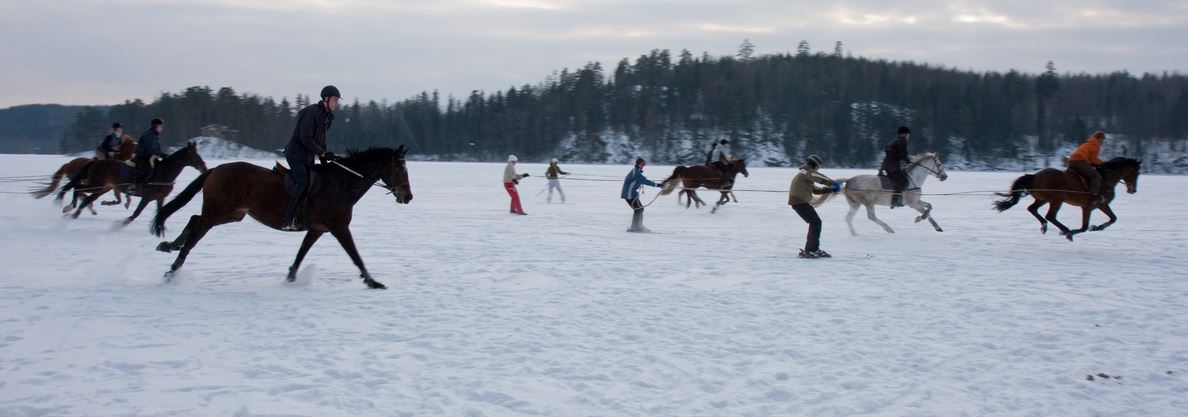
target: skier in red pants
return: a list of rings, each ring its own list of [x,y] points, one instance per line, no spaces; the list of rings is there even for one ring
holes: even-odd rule
[[[507,164],[504,171],[503,180],[503,185],[511,198],[510,213],[520,215],[526,215],[521,205],[519,196],[516,187],[520,179],[528,177],[529,173],[517,174],[514,167],[519,159],[514,155],[509,155]]]

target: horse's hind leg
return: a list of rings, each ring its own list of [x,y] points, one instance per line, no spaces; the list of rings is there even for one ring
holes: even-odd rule
[[[176,239],[171,242],[162,242],[157,246],[157,250],[163,252],[168,253],[174,250],[179,250],[186,244],[187,238],[194,229],[196,224],[201,221],[201,216],[197,215],[193,215]]]
[[[1099,209],[1109,217],[1108,221],[1100,225],[1093,226],[1089,231],[1100,231],[1115,223],[1117,219],[1117,217],[1112,210],[1108,205],[1102,205]]]
[[[1043,216],[1038,213],[1038,209],[1047,203],[1041,200],[1037,200],[1027,207],[1027,210],[1040,222],[1041,226],[1041,234],[1046,234],[1048,227],[1048,222]]]
[[[286,280],[289,282],[294,282],[300,265],[309,250],[313,245],[323,234],[323,232],[310,230],[307,233],[301,245],[294,261],[289,270]]]
[[[139,201],[138,206],[134,211],[131,216],[127,218],[124,222],[125,225],[129,224],[137,218],[146,207],[150,201],[148,197],[142,197],[140,203]]]
[[[176,272],[184,263],[189,253],[204,236],[214,225],[204,219],[203,216],[193,216],[190,223],[178,240],[184,239],[180,245],[180,250],[178,255],[170,269],[165,275],[166,281],[170,281]]]
[[[1073,235],[1079,234],[1089,230],[1089,225],[1092,211],[1094,210],[1092,206],[1082,207],[1082,226],[1078,229],[1068,231],[1066,236],[1067,236],[1069,240],[1072,240]]]
[[[1057,227],[1061,232],[1061,234],[1067,237],[1071,241],[1073,236],[1069,234],[1070,230],[1057,219],[1057,214],[1060,208],[1064,204],[1061,202],[1053,202],[1049,204],[1049,209],[1046,214],[1045,217],[1049,222]]]
[[[852,223],[853,218],[857,212],[860,205],[859,203],[853,201],[849,201],[849,205],[850,207],[849,211],[845,217],[845,219],[850,230],[852,236],[856,236],[858,235]]]
[[[882,227],[886,232],[891,233],[895,233],[893,229],[888,225],[876,217],[874,209],[874,205],[870,203],[866,203],[865,205],[869,219]]]
[[[80,205],[72,215],[72,219],[73,218],[77,219],[83,210],[84,209],[89,207],[100,197],[108,190],[102,189],[86,197],[80,204]]]

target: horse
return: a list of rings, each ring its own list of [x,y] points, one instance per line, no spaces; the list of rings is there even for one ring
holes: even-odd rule
[[[858,236],[852,221],[860,206],[866,207],[868,219],[879,225],[888,233],[895,233],[891,227],[876,217],[874,209],[876,205],[890,207],[894,192],[883,187],[883,179],[876,175],[862,175],[838,180],[844,183],[843,193],[850,207],[845,219],[853,236]],[[909,181],[909,186],[903,193],[903,201],[905,205],[919,211],[920,215],[916,217],[915,223],[927,219],[937,232],[944,232],[932,215],[932,205],[921,199],[922,187],[928,176],[934,176],[944,182],[948,177],[938,154],[932,153],[910,156],[910,162],[905,170]],[[818,205],[834,196],[830,194],[818,198],[814,205]]]
[[[97,160],[93,158],[77,157],[73,159],[60,167],[52,176],[50,182],[43,188],[31,191],[30,194],[38,199],[43,198],[53,193],[57,188],[63,177],[67,178],[67,181],[72,180],[79,174],[88,163]],[[116,155],[116,160],[125,161],[130,160],[135,146],[135,142],[131,136],[125,134],[122,139],[119,149]],[[74,198],[70,205],[63,207],[63,213],[66,213],[78,207],[78,199]],[[104,205],[111,205],[120,204],[120,196],[117,192],[114,203],[104,201]],[[88,208],[92,214],[97,214],[93,206],[89,206]],[[125,205],[126,209],[130,204],[130,197]]]
[[[191,142],[157,162],[152,174],[145,184],[140,184],[134,190],[129,189],[133,182],[127,178],[133,168],[126,166],[124,162],[109,160],[92,161],[77,178],[71,181],[60,190],[57,200],[61,200],[67,191],[75,188],[75,198],[87,192],[77,189],[82,186],[91,191],[73,215],[76,219],[84,207],[88,207],[103,194],[113,189],[118,193],[122,192],[131,196],[140,196],[141,200],[131,216],[124,220],[125,225],[134,221],[151,201],[157,201],[158,210],[173,188],[173,183],[184,167],[189,166],[206,173],[207,168],[194,143]]]
[[[357,250],[349,227],[354,206],[379,180],[394,195],[398,204],[407,204],[413,199],[405,159],[407,150],[403,145],[398,148],[373,148],[362,151],[350,151],[346,157],[334,163],[315,166],[307,201],[305,220],[306,234],[286,278],[288,282],[294,282],[298,268],[309,249],[326,231],[335,237],[359,269],[364,283],[371,289],[385,289],[384,285],[370,277]],[[280,230],[283,226],[284,209],[288,198],[285,188],[285,175],[243,161],[221,165],[202,174],[173,199],[157,212],[152,225],[152,233],[159,237],[163,236],[167,219],[201,191],[203,195],[201,214],[192,216],[183,230],[174,241],[159,243],[157,250],[168,253],[175,250],[181,251],[165,276],[168,281],[183,264],[189,253],[212,227],[240,221],[247,215],[271,228]]]
[[[696,202],[696,209],[707,204],[697,196],[695,190],[701,186],[711,190],[718,190],[721,194],[712,211],[716,212],[719,207],[729,202],[731,191],[735,177],[740,173],[749,178],[744,158],[729,157],[725,176],[729,179],[726,184],[722,184],[723,172],[716,166],[712,165],[678,166],[674,168],[672,175],[661,182],[664,186],[659,195],[663,196],[671,193],[680,182],[683,187],[680,193],[687,195],[686,209]],[[680,199],[678,194],[678,204]]]
[[[1104,163],[1100,169],[1102,176],[1100,202],[1091,202],[1087,184],[1081,176],[1071,171],[1052,168],[1046,168],[1033,174],[1026,174],[1013,181],[1010,193],[998,193],[997,195],[1008,198],[994,202],[993,209],[1002,212],[1016,205],[1023,196],[1030,194],[1035,200],[1027,209],[1041,224],[1041,234],[1046,234],[1049,222],[1057,226],[1069,241],[1073,241],[1074,235],[1087,231],[1100,231],[1115,223],[1118,218],[1108,204],[1115,198],[1114,189],[1119,181],[1126,183],[1128,195],[1137,193],[1137,182],[1141,166],[1141,160],[1123,157],[1116,157]],[[1080,229],[1071,230],[1057,220],[1057,213],[1064,203],[1082,208],[1082,225]],[[1100,210],[1110,218],[1107,222],[1090,227],[1090,216],[1094,209]],[[1038,209],[1046,204],[1050,204],[1046,215],[1042,216],[1038,213]]]

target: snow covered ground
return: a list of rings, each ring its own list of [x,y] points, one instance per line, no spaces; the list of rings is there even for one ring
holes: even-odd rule
[[[77,220],[63,219],[53,203],[5,193],[0,219],[0,416],[852,416],[1180,416],[1188,409],[1188,284],[1185,177],[1142,176],[1136,195],[1122,195],[1113,205],[1121,220],[1107,231],[1082,234],[1073,244],[1056,235],[1044,235],[1022,205],[1002,214],[989,210],[990,196],[932,196],[936,217],[946,231],[938,234],[906,209],[877,211],[898,233],[887,234],[861,216],[855,220],[861,236],[850,237],[844,223],[845,203],[839,198],[823,207],[824,247],[835,259],[799,260],[806,226],[786,205],[786,192],[738,192],[739,203],[715,213],[678,207],[674,194],[647,207],[645,223],[658,234],[625,234],[631,212],[618,195],[627,166],[562,166],[593,181],[566,180],[567,204],[544,204],[542,165],[520,165],[534,175],[520,186],[529,216],[511,216],[499,180],[503,165],[412,162],[410,168],[415,199],[407,207],[374,190],[357,206],[353,230],[365,262],[387,291],[366,290],[341,248],[330,238],[315,245],[296,284],[282,282],[302,235],[277,232],[250,221],[216,228],[197,246],[176,281],[166,284],[160,277],[175,257],[152,250],[160,240],[147,233],[151,211],[124,230],[114,224],[130,212],[106,206]],[[926,192],[1004,190],[1018,174],[951,172],[948,182],[928,181]],[[63,157],[0,155],[0,178],[49,174],[67,159]],[[786,190],[794,170],[754,167],[739,189]],[[201,203],[198,198],[169,221],[171,240]],[[645,174],[660,180],[672,167],[649,166]],[[3,181],[0,191],[23,191],[28,184]],[[825,169],[834,178],[867,172]],[[1076,209],[1063,212],[1068,224],[1079,219]]]

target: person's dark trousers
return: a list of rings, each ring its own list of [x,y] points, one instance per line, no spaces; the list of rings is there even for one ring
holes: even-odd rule
[[[152,157],[140,157],[138,156],[133,159],[138,176],[136,179],[135,183],[140,184],[148,182],[151,177],[153,170],[152,165],[148,159]]]
[[[887,173],[893,184],[894,189],[894,193],[892,196],[891,208],[899,207],[903,207],[903,193],[907,187],[908,183],[907,174],[901,170],[893,171]]]
[[[1100,175],[1094,167],[1087,161],[1083,161],[1078,160],[1068,162],[1068,167],[1086,179],[1091,197],[1096,197],[1100,194],[1101,179]]]
[[[806,252],[813,252],[819,250],[821,229],[822,229],[822,222],[815,209],[809,203],[799,203],[791,206],[796,212],[809,226],[806,243],[804,250]]]
[[[310,167],[306,165],[304,160],[290,158],[286,158],[289,166],[293,184],[293,188],[288,191],[288,198],[284,213],[284,222],[282,226],[288,226],[293,224],[297,208],[304,199],[308,189],[309,183],[309,171]]]
[[[638,229],[642,227],[642,223],[644,208],[640,201],[638,197],[626,200],[627,204],[633,209],[633,215],[631,229]]]

